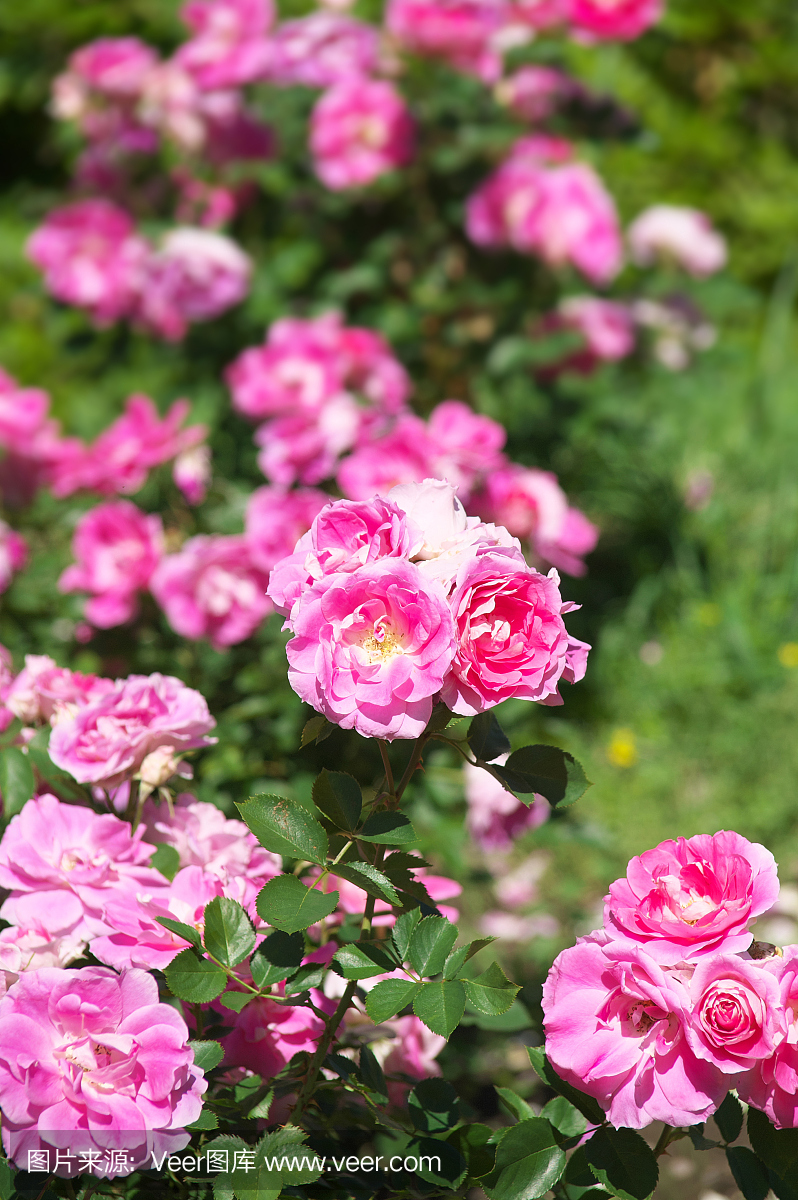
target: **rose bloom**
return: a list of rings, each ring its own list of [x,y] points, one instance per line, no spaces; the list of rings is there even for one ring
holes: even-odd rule
[[[199,866],[205,873],[225,878],[240,875],[265,881],[282,872],[281,857],[262,848],[242,821],[227,818],[214,804],[199,801],[191,794],[177,795],[171,809],[165,804],[157,804],[150,798],[145,805],[142,816],[146,837],[149,843],[170,845],[179,853],[180,867]]]
[[[736,1084],[737,1092],[744,1101],[764,1111],[775,1127],[794,1129],[798,1123],[798,1041],[796,1023],[798,1016],[798,946],[784,946],[783,957],[777,956],[759,964],[761,970],[770,973],[777,981],[780,995],[776,1007],[783,1015],[786,1034],[778,1043],[772,1055],[758,1061]]]
[[[0,519],[0,593],[7,590],[15,573],[24,567],[28,553],[27,544],[23,537],[17,533],[5,522]]]
[[[151,1154],[181,1150],[191,1138],[184,1128],[199,1117],[207,1084],[200,1069],[195,1066],[187,1026],[175,1008],[159,1002],[157,981],[144,971],[126,971],[121,977],[106,968],[92,966],[78,970],[43,969],[24,973],[0,1001],[0,1102],[3,1112],[3,1145],[9,1159],[25,1170],[30,1153],[58,1148],[76,1155],[96,1152],[94,1173],[109,1178],[151,1165]],[[127,1151],[126,1160],[112,1168],[107,1152],[109,1145]],[[55,1171],[69,1176],[74,1160]]]
[[[254,490],[248,502],[245,517],[245,533],[252,561],[261,571],[268,572],[285,557],[291,555],[299,540],[308,530],[319,513],[332,499],[325,493],[316,489],[298,489],[290,491],[270,485]]]
[[[434,696],[440,690],[455,648],[452,620],[443,589],[434,581],[427,581],[414,565],[399,559],[382,559],[362,567],[352,573],[327,576],[304,591],[291,617],[295,637],[288,643],[289,681],[299,696],[343,728],[354,728],[365,737],[417,738],[431,717]]]
[[[658,1119],[672,1126],[694,1125],[707,1119],[728,1091],[729,1079],[713,1063],[697,1056],[687,1033],[692,1021],[692,1001],[687,987],[678,973],[668,973],[639,946],[606,944],[606,935],[601,931],[580,939],[557,957],[542,990],[547,1055],[560,1077],[598,1100],[613,1126],[639,1129]]]
[[[324,1031],[324,1021],[309,1009],[298,1006],[285,1007],[268,998],[258,998],[247,1004],[240,1014],[234,1015],[224,1008],[224,1024],[233,1029],[222,1041],[225,1051],[224,1064],[228,1067],[242,1067],[260,1074],[262,1078],[271,1078],[284,1068],[295,1054],[302,1052],[311,1053],[315,1050]],[[323,1011],[332,1012],[332,1006],[317,989],[311,989],[310,994],[314,1004]]]
[[[428,424],[428,435],[435,449],[433,476],[445,479],[457,488],[461,501],[466,504],[477,480],[502,466],[505,460],[501,452],[507,437],[504,427],[489,417],[476,413],[467,405],[459,401],[449,400],[441,403],[431,412]]]
[[[83,674],[59,667],[53,659],[47,656],[26,655],[24,668],[4,691],[4,703],[25,725],[33,725],[42,721],[55,723],[64,712],[93,702],[115,689],[114,680]]]
[[[421,418],[411,414],[402,414],[390,432],[384,436],[362,441],[353,452],[342,461],[336,476],[339,487],[348,499],[368,499],[377,493],[384,495],[398,484],[419,482],[434,475],[435,446],[429,436],[426,424]]]
[[[362,411],[353,397],[344,391],[326,401],[317,414],[309,415],[284,416],[266,423],[257,430],[253,441],[262,448],[258,456],[258,466],[273,484],[286,487],[296,482],[308,485],[318,484],[333,474],[340,456],[355,444],[362,421]]]
[[[450,600],[455,626],[456,651],[440,697],[453,712],[469,716],[487,710],[512,697],[552,704],[562,703],[558,690],[559,681],[576,682],[584,676],[589,646],[568,636],[561,614],[571,609],[561,601],[557,572],[545,576],[528,567],[517,550],[499,548],[485,551],[462,564]]]
[[[468,807],[467,827],[472,838],[483,851],[506,851],[512,848],[514,840],[529,830],[537,828],[549,818],[551,807],[544,797],[536,794],[528,805],[504,788],[500,782],[483,769],[466,763],[464,767],[464,781],[465,795]],[[508,756],[504,755],[498,762],[503,764]]]
[[[339,572],[352,572],[377,560],[410,558],[420,551],[422,541],[417,527],[407,519],[401,507],[379,497],[369,501],[337,501],[329,504],[315,517],[309,531],[300,538],[293,553],[276,565],[270,580],[268,594],[280,613],[289,614],[302,591],[317,581]]]
[[[27,255],[44,274],[46,287],[56,299],[88,310],[97,325],[108,325],[130,313],[141,292],[151,252],[146,242],[135,233],[132,218],[123,210],[103,198],[82,201],[54,210],[27,241]]]
[[[164,557],[151,578],[150,589],[172,628],[182,636],[196,640],[207,638],[218,651],[250,637],[273,609],[265,594],[269,576],[255,565],[251,558],[247,541],[243,536],[200,535],[188,540],[178,553]]]
[[[340,190],[367,185],[385,173],[406,165],[412,157],[414,144],[414,124],[403,99],[392,83],[355,78],[341,81],[324,93],[313,109],[310,121],[310,145],[316,174],[330,190]]]
[[[211,448],[203,444],[183,451],[176,456],[173,466],[173,481],[182,493],[187,503],[193,506],[199,505],[204,501],[208,487],[211,481]]]
[[[93,595],[84,608],[87,619],[100,628],[109,628],[131,620],[138,608],[136,591],[146,588],[163,552],[163,531],[160,516],[143,514],[131,501],[119,500],[98,505],[79,520],[73,541],[73,551],[77,562],[64,571],[57,582],[61,592],[86,591]]]
[[[65,967],[83,955],[85,948],[85,938],[74,933],[53,937],[47,932],[10,926],[0,932],[0,994],[4,994],[18,979],[22,973],[49,967]]]
[[[204,148],[208,133],[208,123],[203,112],[203,96],[194,77],[173,58],[157,65],[147,76],[140,100],[136,108],[136,117],[142,124],[175,144],[181,152],[193,154]]]
[[[270,58],[267,75],[269,82],[283,86],[302,85],[307,87],[324,88],[351,78],[366,78],[375,72],[379,64],[379,34],[373,26],[343,14],[317,11],[297,19],[284,21],[275,30],[270,40]]]
[[[430,1030],[414,1014],[383,1022],[381,1028],[394,1036],[386,1036],[370,1042],[369,1046],[380,1064],[387,1078],[389,1100],[393,1105],[402,1106],[412,1085],[408,1082],[390,1077],[395,1076],[409,1076],[413,1081],[442,1076],[441,1068],[435,1060],[446,1044],[446,1039]]]
[[[0,886],[11,890],[0,911],[3,918],[19,928],[58,937],[72,935],[82,940],[90,936],[89,920],[100,921],[106,901],[115,891],[162,886],[164,878],[147,866],[154,848],[143,841],[143,827],[132,834],[130,825],[111,814],[98,815],[88,808],[65,804],[48,794],[33,798],[11,820],[0,842]]]
[[[190,0],[181,8],[181,15],[195,36],[178,48],[175,61],[194,77],[201,89],[208,91],[236,88],[262,77],[271,56],[266,35],[274,19],[273,0]]]
[[[498,101],[509,108],[514,114],[532,123],[544,121],[553,116],[560,103],[571,96],[576,86],[574,80],[555,68],[538,65],[527,65],[505,77],[496,87],[495,94]]]
[[[684,1031],[695,1055],[711,1063],[727,1076],[736,1075],[770,1057],[786,1030],[778,980],[758,963],[747,962],[732,954],[721,953],[701,958],[689,984],[694,1003],[693,1019]]]
[[[89,118],[97,116],[97,99],[101,98],[123,106],[128,105],[139,96],[148,74],[158,62],[158,55],[153,49],[134,36],[118,38],[101,38],[81,47],[70,56],[67,70],[55,79],[52,86],[53,96],[51,111],[60,120],[79,120],[88,134]]]
[[[501,74],[502,61],[496,41],[508,12],[508,5],[498,0],[389,0],[386,15],[386,26],[389,32],[409,49],[417,53],[442,57],[463,72],[474,75],[487,83],[495,82]]]
[[[770,909],[778,897],[779,885],[774,857],[766,848],[728,830],[712,835],[702,835],[665,842],[630,861],[625,878],[614,882],[605,901],[605,925],[612,937],[644,944],[647,953],[666,964],[719,952],[730,954],[745,950],[753,940],[748,923]]]
[[[22,455],[29,455],[35,446],[38,436],[46,425],[50,404],[50,397],[45,391],[33,388],[24,388],[0,367],[0,444],[5,450]]]
[[[605,40],[634,40],[660,19],[663,11],[663,0],[565,0],[566,18],[574,33],[582,40],[590,42]]]
[[[98,700],[79,709],[73,716],[59,720],[50,738],[49,753],[54,763],[71,774],[78,782],[100,784],[110,789],[131,778],[148,755],[163,746],[168,746],[178,753],[212,744],[216,741],[206,736],[216,723],[209,713],[205,698],[176,678],[155,673],[149,676],[132,675],[117,682],[114,690]]]
[[[631,353],[635,344],[634,322],[629,306],[591,296],[572,296],[561,301],[556,312],[550,317],[550,328],[570,329],[582,335],[585,343],[584,349],[568,356],[560,366],[588,373],[601,361],[618,361]]]
[[[634,262],[641,266],[651,266],[659,258],[676,264],[698,278],[707,277],[725,266],[727,259],[727,247],[725,239],[713,227],[709,218],[699,210],[662,204],[650,207],[638,216],[628,230],[629,247]]]
[[[144,284],[135,315],[145,328],[168,341],[180,341],[186,334],[189,324],[210,320],[243,301],[248,292],[252,271],[252,262],[236,243],[226,236],[209,230],[185,226],[173,229],[165,235],[158,250],[149,261]]]
[[[462,893],[461,884],[447,877],[431,874],[425,867],[411,868],[414,880],[423,884],[439,912],[451,922],[459,920],[459,910],[439,901],[456,898]],[[330,919],[343,919],[345,914],[358,916],[364,912],[368,899],[367,893],[349,880],[330,874],[313,886],[326,893],[339,892],[339,901],[336,911]],[[373,923],[375,927],[391,928],[397,919],[389,902],[376,899]],[[373,986],[378,980],[374,978],[363,982]],[[404,977],[397,973],[396,977]]]

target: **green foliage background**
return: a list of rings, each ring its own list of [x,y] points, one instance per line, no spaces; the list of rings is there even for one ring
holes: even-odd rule
[[[99,35],[137,33],[168,50],[181,36],[172,0],[5,0],[0,15],[0,364],[27,384],[48,388],[67,431],[92,437],[116,415],[129,392],[143,389],[163,407],[179,394],[192,397],[195,417],[213,425],[215,488],[197,518],[182,504],[165,473],[135,498],[144,508],[160,508],[174,532],[239,531],[246,495],[260,483],[248,426],[233,415],[219,373],[241,347],[261,340],[265,325],[280,315],[342,307],[351,321],[374,325],[388,336],[414,376],[419,412],[450,396],[465,399],[506,424],[515,459],[556,470],[569,494],[603,529],[586,579],[565,582],[564,593],[584,604],[573,630],[596,645],[585,684],[567,691],[562,710],[509,705],[500,717],[515,743],[554,739],[580,758],[595,785],[574,811],[549,823],[523,845],[551,855],[540,906],[562,920],[563,936],[517,948],[516,979],[526,970],[528,1002],[535,1004],[535,978],[575,928],[587,929],[595,903],[629,856],[667,837],[732,827],[771,846],[786,881],[798,877],[796,802],[798,670],[781,665],[779,647],[798,640],[798,400],[793,315],[798,269],[798,9],[779,0],[671,0],[662,26],[630,46],[581,47],[539,42],[534,57],[566,66],[635,115],[626,122],[612,109],[572,129],[616,196],[625,221],[654,201],[694,204],[710,213],[731,241],[731,270],[691,291],[719,328],[718,344],[682,374],[671,374],[641,354],[621,366],[544,387],[533,382],[524,349],[530,321],[556,298],[552,282],[533,262],[513,255],[487,256],[470,248],[461,232],[461,200],[519,132],[480,85],[430,64],[412,70],[401,84],[422,119],[423,153],[408,175],[382,181],[357,203],[322,191],[311,177],[304,147],[311,93],[259,91],[256,106],[281,131],[282,153],[258,171],[264,198],[243,216],[235,233],[259,262],[253,294],[241,309],[170,348],[121,329],[95,333],[81,314],[52,304],[22,254],[23,240],[42,215],[62,198],[74,144],[45,114],[49,82],[74,46]],[[315,750],[298,751],[299,732],[307,714],[287,687],[278,619],[254,640],[223,655],[174,636],[153,606],[145,609],[134,633],[113,630],[80,649],[71,637],[81,604],[54,591],[77,516],[95,500],[58,502],[41,495],[24,523],[34,548],[32,563],[2,599],[0,639],[16,653],[37,652],[107,674],[157,670],[176,673],[204,692],[219,721],[220,745],[200,762],[198,791],[226,808],[258,789],[303,794],[321,765],[350,769],[367,784],[379,769],[371,746],[336,733]],[[442,752],[416,788],[414,818],[436,863],[470,882],[463,905],[468,918],[491,904],[486,870],[465,839],[460,771]],[[711,471],[716,488],[705,509],[689,512],[683,501],[686,482],[696,471]],[[663,653],[653,666],[640,659],[640,647],[656,641]],[[610,748],[618,729],[629,752],[624,766]],[[674,281],[664,277],[650,285],[666,292]]]

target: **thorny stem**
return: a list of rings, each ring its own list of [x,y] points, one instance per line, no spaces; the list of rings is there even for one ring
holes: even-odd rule
[[[292,1122],[297,1123],[314,1089],[325,1058],[341,1020],[348,1009],[356,987],[356,981],[350,981],[346,988],[332,1017],[327,1020],[324,1033],[311,1060],[306,1077],[291,1115]]]
[[[683,1136],[685,1131],[680,1128],[674,1128],[664,1124],[662,1131],[653,1152],[656,1157],[660,1156],[664,1153],[671,1142]]]
[[[386,743],[382,740],[379,740],[378,743],[385,771],[386,781],[391,798],[395,797],[396,792],[392,770],[388,756]]]
[[[395,792],[397,804],[401,799],[403,794],[415,771],[419,765],[428,739],[428,735],[423,735],[416,740],[410,760]]]

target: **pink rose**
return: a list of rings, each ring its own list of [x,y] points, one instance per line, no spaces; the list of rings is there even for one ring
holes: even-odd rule
[[[216,723],[209,713],[204,697],[175,678],[155,673],[149,676],[132,675],[117,682],[115,689],[100,699],[81,708],[72,716],[58,721],[50,738],[49,753],[54,763],[82,783],[95,783],[110,788],[130,779],[137,771],[148,754],[163,746],[168,746],[178,753],[212,744],[215,740],[206,736]]]
[[[417,567],[400,559],[382,559],[350,573],[327,576],[303,592],[291,618],[295,637],[288,643],[289,681],[297,694],[333,722],[367,736],[387,739],[419,737],[430,717],[435,694],[440,690],[455,648],[451,614],[440,585],[424,579]]]
[[[379,1040],[376,1044],[372,1042],[370,1047],[377,1057],[388,1079],[388,1091],[390,1103],[402,1106],[410,1089],[409,1083],[391,1079],[392,1075],[409,1076],[413,1079],[418,1080],[442,1076],[441,1068],[435,1060],[446,1044],[446,1039],[430,1030],[414,1015],[395,1018],[384,1023],[384,1027],[394,1035],[392,1039]]]
[[[605,945],[605,934],[598,932],[583,938],[558,956],[543,987],[543,1005],[547,1055],[560,1077],[598,1100],[613,1126],[639,1129],[658,1119],[673,1127],[702,1123],[716,1108],[728,1090],[729,1079],[710,1062],[696,1056],[687,1035],[691,1022],[691,997],[680,975],[667,972],[640,947]]]
[[[464,768],[464,780],[465,794],[468,807],[467,827],[472,838],[483,851],[506,851],[511,849],[515,839],[531,829],[537,828],[548,819],[552,808],[543,796],[535,795],[531,804],[527,805],[503,787],[501,783],[483,769],[465,763]],[[503,756],[498,763],[505,762],[507,756]]]
[[[204,500],[211,481],[211,452],[209,446],[202,444],[180,452],[175,459],[173,466],[173,481],[182,493],[187,503],[193,506],[201,504]]]
[[[511,697],[553,704],[562,703],[557,687],[561,679],[575,683],[584,676],[588,646],[569,637],[561,613],[569,610],[562,602],[556,570],[545,577],[526,564],[518,551],[500,548],[486,550],[462,564],[450,600],[455,626],[456,651],[440,697],[451,710],[467,716],[482,712]]]
[[[343,14],[316,10],[301,18],[281,22],[270,39],[270,57],[267,75],[269,82],[285,86],[300,84],[307,87],[324,88],[351,78],[368,78],[379,66],[379,34],[375,27]]]
[[[28,554],[27,544],[23,537],[17,533],[5,522],[0,519],[0,593],[5,592],[10,585],[14,574],[25,566]]]
[[[136,592],[145,589],[163,553],[163,531],[160,516],[145,514],[129,501],[119,500],[98,505],[79,520],[73,541],[73,553],[78,561],[63,572],[58,583],[60,592],[85,591],[92,595],[85,608],[86,617],[98,628],[108,628],[129,621],[137,612]]]
[[[634,40],[661,18],[663,10],[663,0],[565,0],[566,17],[576,35],[589,42],[604,40]]]
[[[149,260],[145,281],[135,316],[148,330],[169,341],[178,341],[185,337],[189,323],[208,321],[243,301],[248,292],[252,269],[252,261],[231,238],[209,230],[185,226],[173,229],[165,235],[158,250]]]
[[[571,78],[555,68],[538,65],[528,65],[520,68],[503,79],[496,87],[496,98],[516,115],[532,123],[542,122],[553,116],[561,101],[569,99],[578,86]]]
[[[426,560],[436,558],[467,530],[468,518],[456,494],[456,487],[443,480],[430,478],[419,482],[400,484],[391,489],[387,498],[407,515],[410,521],[423,535],[423,546],[406,556]]]
[[[24,973],[0,1001],[0,1102],[4,1115],[2,1135],[6,1155],[22,1169],[28,1168],[28,1154],[57,1147],[75,1156],[95,1151],[93,1174],[111,1178],[151,1165],[151,1153],[170,1153],[187,1145],[190,1138],[184,1127],[198,1118],[207,1084],[194,1059],[185,1022],[173,1006],[159,1003],[157,982],[144,971],[128,971],[119,976],[106,968],[93,966],[77,970],[44,969]],[[117,1165],[110,1164],[109,1144],[128,1153]],[[58,1175],[72,1174],[76,1158],[57,1170]]]
[[[27,255],[44,273],[45,285],[57,300],[87,309],[97,325],[108,325],[130,313],[141,292],[150,256],[148,244],[135,233],[132,220],[125,211],[102,198],[80,201],[53,211],[27,241]]]
[[[499,51],[499,37],[503,24],[509,13],[509,6],[500,0],[389,0],[386,15],[386,25],[389,32],[409,49],[417,53],[441,57],[463,72],[474,75],[488,83],[494,82],[501,74],[502,61]]]
[[[282,871],[281,857],[262,848],[243,822],[227,818],[214,804],[198,801],[191,794],[183,794],[176,797],[171,810],[164,804],[157,805],[151,798],[144,807],[142,821],[148,841],[154,844],[168,844],[178,851],[181,867],[198,866],[206,873],[225,879],[239,875],[264,882]]]
[[[342,80],[324,93],[312,110],[310,128],[310,146],[318,178],[332,191],[368,185],[381,175],[407,164],[412,157],[414,145],[414,123],[403,99],[392,83],[354,78]]]
[[[614,882],[605,901],[605,925],[611,936],[644,944],[648,954],[665,963],[700,957],[719,951],[725,955],[745,950],[752,941],[748,923],[772,907],[778,897],[779,885],[774,856],[764,847],[728,830],[712,835],[702,835],[665,842],[630,861],[625,878]]]
[[[316,484],[333,475],[340,456],[355,444],[362,421],[362,411],[353,397],[344,391],[327,401],[317,414],[309,415],[284,416],[266,423],[257,430],[254,439],[255,443],[262,448],[258,456],[258,465],[268,479],[276,485],[289,486],[295,482],[310,485]]]
[[[279,562],[292,553],[299,539],[308,531],[314,519],[331,499],[326,493],[316,489],[300,489],[289,491],[273,486],[265,486],[254,491],[248,501],[245,518],[245,533],[252,561],[261,571],[268,572]]]
[[[316,319],[284,318],[270,326],[265,346],[246,349],[226,370],[225,377],[232,393],[234,408],[245,416],[255,419],[274,416],[296,416],[298,411],[310,414],[318,413],[326,403],[339,395],[344,389],[345,368],[337,346],[340,318],[334,313]]]
[[[50,395],[39,389],[22,387],[0,367],[0,445],[7,451],[23,455],[30,454],[37,441],[37,437],[45,427],[50,405]]]
[[[136,37],[100,38],[81,47],[70,56],[68,67],[69,75],[111,100],[128,101],[138,97],[147,76],[159,59],[156,51]]]
[[[428,435],[434,447],[434,475],[447,481],[458,489],[460,499],[466,504],[477,480],[502,466],[505,460],[501,452],[506,440],[506,431],[499,423],[490,418],[473,412],[467,404],[449,399],[438,405],[431,413],[428,424]]]
[[[193,640],[207,638],[218,651],[250,637],[273,609],[265,594],[269,576],[252,562],[247,541],[243,536],[201,535],[188,540],[178,553],[164,557],[151,578],[150,588],[155,600],[163,610],[169,623],[176,632]]]
[[[54,724],[64,713],[93,702],[112,691],[116,685],[112,680],[81,673],[58,667],[54,660],[46,656],[26,655],[24,668],[5,691],[3,696],[5,704],[24,724],[31,725],[44,721]]]
[[[703,213],[692,208],[667,205],[654,205],[639,215],[628,229],[628,239],[632,258],[639,266],[651,266],[659,259],[676,264],[698,278],[706,277],[723,268],[727,260],[727,247],[725,239],[713,227],[709,218]]]
[[[181,14],[194,36],[179,48],[176,57],[177,63],[194,77],[201,88],[208,91],[236,88],[261,78],[271,57],[266,35],[274,19],[273,0],[191,0],[182,7]]]
[[[577,509],[568,507],[564,524],[558,536],[551,541],[537,535],[533,542],[534,550],[540,557],[560,570],[573,576],[582,576],[588,571],[582,558],[594,550],[598,540],[600,531],[586,516]]]
[[[692,1020],[684,1031],[695,1056],[711,1063],[727,1076],[736,1075],[770,1057],[786,1031],[778,981],[773,974],[757,963],[751,963],[731,954],[718,954],[701,958],[689,983],[694,1005]]]
[[[232,1026],[232,1031],[223,1040],[225,1051],[224,1064],[229,1067],[240,1066],[260,1074],[262,1078],[270,1078],[280,1072],[296,1053],[313,1053],[324,1030],[323,1020],[309,1009],[297,1006],[283,1006],[267,998],[259,998],[249,1003],[240,1014],[228,1016],[229,1010],[224,1009],[225,1025]],[[324,1011],[330,1009],[330,1002],[313,988],[311,993],[314,1003]]]
[[[425,422],[415,415],[404,414],[399,417],[390,433],[384,436],[362,442],[353,453],[344,459],[337,472],[337,482],[342,492],[350,499],[367,499],[376,494],[386,495],[397,484],[420,482],[434,475],[435,446],[429,436]]]
[[[759,969],[770,973],[777,982],[781,994],[776,1007],[782,1014],[787,1033],[778,1043],[772,1055],[756,1061],[751,1069],[735,1083],[741,1099],[765,1112],[776,1127],[794,1129],[798,1123],[798,1049],[796,1043],[796,1019],[798,1015],[798,946],[785,946],[782,958],[777,956],[759,964]]]
[[[586,348],[567,357],[560,366],[587,372],[592,371],[599,361],[618,361],[633,352],[635,342],[634,323],[630,309],[625,305],[591,296],[572,296],[563,300],[549,320],[549,327],[570,329],[582,335]]]
[[[370,501],[337,501],[329,504],[315,517],[309,531],[300,538],[293,553],[276,565],[270,580],[268,594],[280,612],[288,614],[304,589],[317,581],[339,572],[352,572],[377,560],[392,559],[408,559],[418,552],[421,542],[420,533],[412,521],[408,521],[400,507],[378,497]]]
[[[46,932],[10,926],[0,932],[0,994],[4,994],[18,979],[23,972],[55,967],[61,968],[82,957],[85,950],[85,938],[74,933],[53,937]]]
[[[161,886],[165,879],[147,865],[154,848],[143,841],[143,827],[132,833],[130,825],[111,814],[98,815],[88,808],[62,803],[49,793],[29,800],[18,815],[12,818],[0,842],[0,886],[11,890],[0,912],[12,925],[57,937],[69,934],[86,940],[90,933],[90,921],[100,921],[107,900],[117,891]]]

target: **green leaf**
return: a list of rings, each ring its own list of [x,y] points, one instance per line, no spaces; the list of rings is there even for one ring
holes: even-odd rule
[[[339,966],[345,978],[351,980],[363,979],[394,970],[397,964],[381,949],[377,945],[367,942],[349,943],[341,948],[334,954],[334,960]]]
[[[8,818],[18,813],[35,791],[35,780],[33,770],[28,757],[19,747],[10,746],[0,752],[0,789],[3,799],[3,816]]]
[[[324,768],[314,782],[312,792],[314,803],[337,827],[350,832],[356,829],[362,811],[362,795],[360,786],[352,776],[341,772],[330,772]]]
[[[583,1114],[563,1096],[557,1096],[548,1102],[541,1111],[541,1116],[545,1117],[565,1138],[580,1137],[587,1131],[587,1121]]]
[[[224,1051],[221,1045],[216,1041],[192,1040],[188,1043],[193,1052],[195,1064],[201,1069],[206,1072],[219,1065],[224,1055]]]
[[[305,952],[305,940],[301,932],[287,933],[278,930],[269,934],[261,943],[258,948],[257,953],[274,966],[285,967],[295,969],[301,965]]]
[[[254,1170],[246,1172],[241,1170],[232,1173],[232,1180],[237,1200],[275,1200],[284,1189],[314,1182],[320,1177],[323,1169],[323,1160],[305,1147],[307,1134],[293,1126],[287,1126],[263,1137],[256,1148]]]
[[[219,1125],[218,1117],[215,1112],[206,1107],[201,1112],[198,1119],[185,1127],[189,1131],[208,1131],[217,1129]]]
[[[388,1099],[387,1084],[381,1067],[376,1057],[369,1047],[364,1045],[361,1049],[359,1060],[360,1073],[364,1084],[378,1097],[380,1103],[387,1103]]]
[[[473,1123],[461,1126],[450,1134],[446,1140],[462,1154],[466,1161],[468,1174],[471,1178],[478,1179],[491,1172],[495,1164],[495,1151],[489,1140],[493,1132],[489,1127],[479,1123]]]
[[[482,1185],[490,1200],[537,1200],[545,1195],[561,1177],[565,1167],[565,1155],[558,1144],[554,1130],[548,1121],[539,1117],[523,1121],[508,1130],[497,1147],[495,1169]]]
[[[303,748],[315,741],[317,745],[332,733],[334,727],[322,714],[318,714],[308,720],[303,728],[300,743],[300,748]]]
[[[353,883],[374,897],[388,901],[392,905],[402,906],[400,898],[387,875],[369,863],[363,862],[353,862],[348,864],[338,864],[335,868],[336,875]]]
[[[181,952],[165,969],[166,981],[172,993],[179,999],[195,1003],[206,1003],[216,998],[225,989],[227,977],[223,969],[205,958],[199,957],[193,949],[189,948]]]
[[[577,1109],[585,1115],[590,1123],[596,1125],[602,1124],[605,1120],[605,1114],[595,1099],[582,1093],[562,1079],[556,1072],[546,1056],[544,1047],[530,1047],[527,1050],[531,1064],[536,1073],[548,1086],[571,1102]]]
[[[413,1012],[433,1032],[448,1038],[461,1020],[465,1005],[465,994],[463,986],[458,980],[427,983],[421,985],[413,1000]]]
[[[745,1200],[765,1200],[770,1190],[770,1184],[766,1167],[754,1153],[745,1146],[726,1148],[726,1155],[731,1172],[737,1185]]]
[[[240,1013],[246,1005],[256,998],[254,993],[241,991],[227,991],[220,996],[220,1003],[225,1007],[235,1012]]]
[[[357,833],[358,838],[370,842],[395,846],[411,844],[417,841],[417,837],[414,827],[408,818],[403,813],[383,811],[372,814]]]
[[[368,993],[366,997],[366,1010],[369,1016],[375,1024],[379,1024],[395,1016],[410,1003],[422,985],[418,984],[411,980],[393,979],[380,982],[372,989]]]
[[[499,1016],[509,1010],[520,988],[508,980],[499,964],[494,961],[488,969],[472,980],[462,980],[467,1000],[474,1008],[488,1016]]]
[[[455,715],[443,703],[439,702],[433,708],[430,719],[425,729],[425,733],[429,734],[442,732],[449,724]]]
[[[156,921],[176,935],[186,941],[200,951],[202,947],[201,937],[197,929],[184,923],[171,918],[163,917],[155,917]]]
[[[171,882],[180,867],[180,860],[178,852],[175,848],[167,843],[160,843],[157,847],[150,861],[150,866],[157,870]]]
[[[407,961],[408,949],[411,935],[422,918],[419,908],[414,908],[398,917],[395,923],[392,933],[392,939],[399,961],[403,963]]]
[[[439,1134],[451,1129],[460,1121],[460,1107],[456,1090],[449,1082],[439,1078],[430,1078],[421,1081],[413,1088],[408,1097],[407,1102],[410,1117],[416,1129],[425,1134]]]
[[[409,962],[421,977],[428,977],[440,973],[457,940],[458,928],[444,917],[429,916],[422,919],[411,934],[408,950]]]
[[[639,1134],[630,1129],[622,1128],[602,1127],[583,1147],[589,1167],[598,1181],[606,1186],[612,1194],[622,1200],[646,1200],[654,1191],[657,1185],[659,1174],[657,1161],[651,1149]]]
[[[695,1149],[701,1151],[718,1148],[722,1146],[721,1142],[708,1139],[704,1136],[705,1123],[701,1123],[688,1128],[688,1135]]]
[[[476,715],[470,724],[467,739],[470,747],[476,758],[483,762],[490,762],[511,751],[511,745],[494,714],[490,711]]]
[[[288,798],[269,795],[259,795],[237,806],[243,819],[260,844],[271,852],[320,864],[325,862],[328,849],[327,835],[319,822],[299,803]]]
[[[259,915],[272,926],[286,933],[294,933],[305,929],[330,915],[338,905],[339,895],[337,891],[328,894],[306,886],[293,875],[281,875],[270,880],[259,892],[256,902],[256,908]]]
[[[580,798],[591,784],[586,778],[582,767],[571,755],[557,747],[534,745],[524,747],[512,753],[504,766],[495,765],[492,769],[514,792],[524,794],[533,793],[542,795],[554,806],[568,806]]]
[[[237,901],[224,897],[216,896],[206,905],[204,911],[204,944],[207,951],[216,960],[229,967],[234,967],[249,955],[255,947],[256,935],[252,922],[243,908]]]
[[[0,1158],[0,1200],[11,1200],[15,1193],[14,1172],[8,1162],[4,1159]]]
[[[775,1130],[765,1114],[757,1109],[749,1106],[747,1126],[748,1134],[752,1148],[759,1158],[781,1178],[792,1187],[798,1189],[798,1129]]]
[[[744,1115],[741,1103],[733,1093],[729,1092],[719,1107],[712,1116],[724,1140],[730,1143],[735,1141],[740,1134],[743,1125]]]
[[[450,979],[458,977],[461,970],[467,960],[469,946],[466,944],[452,951],[447,957],[442,968],[442,972],[444,979]]]
[[[245,1113],[248,1119],[253,1119],[259,1118],[264,1119],[268,1117],[270,1109],[274,1099],[274,1090],[273,1088],[268,1091],[264,1097]]]
[[[308,990],[312,987],[321,987],[327,968],[324,964],[308,963],[299,968],[286,984],[284,991],[285,996],[296,995]]]
[[[467,1171],[467,1164],[465,1158],[456,1147],[447,1142],[427,1137],[421,1137],[410,1141],[404,1153],[405,1162],[410,1157],[418,1159],[418,1165],[412,1173],[426,1182],[454,1190],[458,1188],[465,1178]]]
[[[476,1027],[487,1031],[503,1033],[512,1033],[531,1029],[535,1023],[524,1003],[517,998],[506,1012],[498,1016],[488,1016],[480,1013],[467,1003],[466,1012],[461,1024]]]
[[[501,1104],[516,1121],[522,1121],[533,1118],[537,1115],[528,1103],[509,1088],[494,1086]]]

